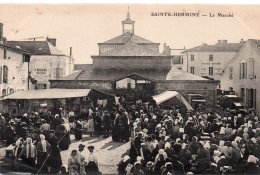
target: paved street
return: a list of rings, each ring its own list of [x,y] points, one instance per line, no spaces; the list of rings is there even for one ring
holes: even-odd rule
[[[103,138],[101,137],[97,138],[95,137],[91,138],[87,136],[83,136],[83,137],[82,141],[77,141],[74,139],[74,135],[71,135],[72,144],[70,146],[69,150],[63,151],[61,153],[63,164],[67,165],[67,161],[69,157],[72,150],[75,149],[77,150],[80,143],[86,145],[85,149],[84,149],[83,153],[87,159],[88,153],[88,151],[87,146],[91,145],[95,146],[95,150],[93,151],[97,154],[99,165],[100,171],[104,174],[116,174],[117,172],[117,165],[121,159],[122,154],[124,154],[129,148],[129,143],[113,142],[111,137],[107,138]]]
[[[104,174],[116,174],[117,172],[117,165],[121,159],[122,155],[129,149],[129,143],[113,142],[111,137],[107,138],[98,137],[91,137],[91,138],[85,135],[81,141],[77,141],[74,139],[74,135],[71,135],[71,140],[72,144],[70,146],[69,150],[66,150],[61,152],[62,160],[63,164],[66,165],[71,152],[74,149],[78,150],[78,145],[81,143],[85,145],[86,145],[85,149],[84,149],[83,153],[87,159],[88,154],[88,150],[86,146],[92,145],[95,146],[95,150],[94,150],[97,155],[99,164],[100,171]],[[1,157],[2,159],[5,154],[5,147],[1,145],[0,150],[0,159]],[[2,161],[0,161],[1,167],[5,169],[9,167]]]

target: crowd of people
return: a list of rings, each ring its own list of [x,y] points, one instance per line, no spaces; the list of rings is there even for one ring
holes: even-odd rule
[[[259,162],[260,156],[260,124],[258,116],[255,115],[255,111],[251,109],[244,113],[241,113],[235,110],[225,109],[221,116],[214,112],[207,112],[201,108],[198,110],[181,113],[180,109],[176,108],[165,110],[158,107],[134,106],[124,114],[131,116],[131,145],[129,153],[122,159],[118,166],[118,170],[119,174],[133,175],[152,174],[161,174],[165,175],[176,174],[260,174]]]
[[[73,132],[76,140],[81,140],[84,132],[86,132],[91,136],[99,137],[102,136],[106,138],[112,135],[113,141],[130,142],[130,149],[118,165],[118,173],[130,175],[154,174],[260,174],[259,164],[260,154],[260,125],[259,118],[255,115],[255,111],[251,109],[244,113],[233,110],[227,109],[220,115],[213,111],[209,112],[202,108],[192,111],[186,111],[177,106],[172,107],[166,110],[157,106],[155,102],[151,100],[147,103],[144,103],[139,99],[132,101],[120,98],[118,104],[114,105],[109,109],[104,109],[100,106],[96,107],[92,106],[84,118],[80,118],[73,116],[73,112],[60,109],[54,112],[40,113],[35,112],[26,114],[13,116],[1,115],[0,120],[0,136],[1,140],[6,140],[7,148],[6,147],[7,154],[11,155],[12,165],[14,169],[19,171],[24,168],[30,172],[44,174],[55,174],[59,173],[64,174],[88,174],[88,171],[99,173],[97,157],[94,152],[94,146],[90,145],[88,147],[90,157],[86,158],[82,155],[85,145],[80,144],[78,150],[73,150],[65,166],[62,163],[60,151],[69,149],[70,143],[70,136]]]

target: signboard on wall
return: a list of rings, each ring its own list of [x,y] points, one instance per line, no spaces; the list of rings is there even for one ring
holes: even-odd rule
[[[48,81],[49,79],[51,66],[49,62],[47,61],[40,60],[35,62],[34,62],[32,66],[31,64],[31,76],[37,80],[42,82],[43,81]]]

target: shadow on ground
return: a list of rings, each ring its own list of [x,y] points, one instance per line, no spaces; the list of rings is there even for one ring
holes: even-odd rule
[[[104,140],[108,138],[106,138],[100,137],[96,139],[88,143],[90,143],[90,144],[99,142]]]

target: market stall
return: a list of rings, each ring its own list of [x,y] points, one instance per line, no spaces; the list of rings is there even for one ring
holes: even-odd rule
[[[193,108],[191,106],[179,92],[175,91],[166,91],[162,93],[157,95],[153,96],[153,98],[157,104],[162,106],[169,107],[174,105],[183,106],[187,108],[187,110],[193,110]]]
[[[34,111],[41,112],[46,112],[49,110],[56,108],[62,108],[66,107],[69,110],[77,111],[78,113],[82,113],[87,112],[89,107],[93,104],[95,105],[98,104],[102,105],[105,108],[110,106],[114,101],[114,96],[97,90],[91,89],[42,89],[40,90],[30,90],[18,91],[12,94],[6,96],[2,99],[3,107],[3,111],[7,113],[21,113],[30,111],[30,112]]]

